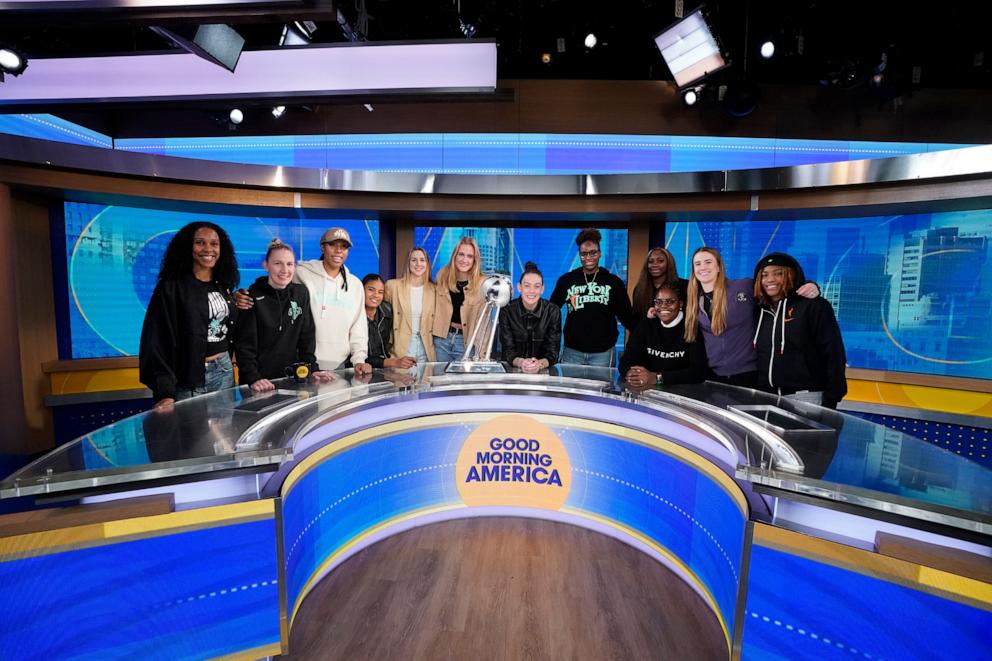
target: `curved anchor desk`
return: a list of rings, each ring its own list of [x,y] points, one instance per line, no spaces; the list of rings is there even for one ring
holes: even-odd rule
[[[440,520],[481,516],[525,516],[565,522],[616,537],[666,564],[712,610],[723,629],[728,655],[856,658],[978,656],[989,649],[992,626],[992,589],[988,583],[872,552],[877,531],[897,532],[988,556],[992,523],[992,478],[988,469],[918,440],[833,411],[744,389],[710,384],[636,393],[615,385],[612,371],[575,367],[557,375],[443,375],[436,365],[417,373],[378,371],[370,381],[342,371],[334,383],[319,386],[282,383],[275,395],[252,397],[238,388],[183,402],[167,413],[147,413],[116,423],[59,448],[0,483],[0,497],[99,502],[158,492],[174,493],[176,511],[0,538],[0,657],[260,657],[284,651],[295,614],[313,585],[347,557],[389,535]]]

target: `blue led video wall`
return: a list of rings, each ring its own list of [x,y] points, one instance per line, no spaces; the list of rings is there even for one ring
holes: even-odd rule
[[[889,659],[912,660],[988,658],[992,643],[992,618],[985,604],[960,598],[952,599],[936,590],[929,594],[924,587],[881,579],[864,570],[856,571],[806,558],[784,551],[756,544],[751,549],[742,659],[813,659],[870,660]]]
[[[114,147],[112,138],[108,136],[50,114],[34,114],[6,115],[0,114],[0,133],[20,136],[110,149]]]
[[[898,156],[972,146],[961,144],[882,142],[698,136],[574,134],[459,133],[412,133],[408,134],[377,134],[146,138],[116,140],[115,149],[145,153],[239,163],[333,169],[458,174],[602,174],[672,172],[775,167]]]
[[[129,521],[137,532],[134,538],[87,545],[76,542],[70,534],[62,533],[64,546],[54,537],[50,548],[28,553],[12,553],[10,543],[0,558],[0,659],[175,659],[216,658],[251,650],[262,656],[280,643],[278,575],[274,519],[270,517],[259,520],[223,521],[159,531],[143,531],[135,518]]]
[[[310,218],[284,218],[233,216],[66,202],[64,206],[69,329],[71,358],[105,357],[137,354],[141,327],[147,305],[155,285],[162,256],[169,242],[179,228],[195,220],[208,220],[226,228],[236,249],[241,273],[241,285],[246,287],[263,274],[261,264],[268,243],[276,237],[293,246],[300,261],[320,258],[319,238],[328,227],[340,226],[348,229],[354,244],[345,266],[359,276],[379,270],[378,221]]]
[[[847,351],[848,364],[853,367],[992,379],[992,339],[988,333],[992,314],[992,262],[989,245],[992,234],[992,210],[814,220],[796,220],[768,222],[669,222],[666,227],[666,244],[676,257],[680,275],[688,276],[691,254],[703,244],[720,249],[730,277],[752,277],[755,262],[768,252],[783,251],[798,258],[809,279],[816,280],[837,314]]]
[[[434,277],[447,264],[461,236],[471,236],[479,245],[482,258],[482,270],[487,273],[496,272],[508,274],[515,283],[528,260],[536,263],[544,275],[546,289],[545,298],[550,295],[559,276],[580,266],[575,240],[581,229],[515,228],[426,227],[416,227],[414,233],[414,245],[424,247],[430,256]],[[627,229],[600,229],[602,236],[600,265],[627,282],[628,234]]]

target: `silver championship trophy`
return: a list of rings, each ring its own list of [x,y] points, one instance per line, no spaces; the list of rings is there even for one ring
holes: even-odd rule
[[[450,362],[445,371],[449,373],[485,373],[506,372],[501,362],[491,359],[491,354],[497,329],[500,309],[510,302],[512,295],[512,283],[508,276],[501,274],[494,274],[486,278],[481,285],[481,291],[484,301],[482,312],[465,346],[465,352],[460,360]]]

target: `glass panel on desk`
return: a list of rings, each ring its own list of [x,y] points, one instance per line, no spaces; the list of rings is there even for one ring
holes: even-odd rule
[[[749,465],[741,466],[737,474],[753,482],[805,494],[815,491],[818,496],[840,500],[875,498],[880,508],[891,502],[911,502],[916,506],[934,511],[959,510],[962,515],[992,524],[992,471],[966,458],[917,438],[850,415],[804,402],[749,389],[708,382],[700,385],[668,387],[664,390],[729,410],[780,410],[773,418],[779,422],[793,416],[825,429],[805,431],[785,429],[781,436],[803,459],[805,466],[802,476],[784,472],[761,463],[762,447],[749,439]]]

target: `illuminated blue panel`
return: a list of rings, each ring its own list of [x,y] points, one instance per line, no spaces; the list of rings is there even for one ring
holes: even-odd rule
[[[178,157],[276,166],[280,165],[307,168],[326,168],[328,151],[326,136],[260,136],[231,138],[227,137],[190,139],[186,138],[163,138],[118,140],[116,146],[118,150],[158,154]]]
[[[66,202],[64,206],[69,302],[69,317],[73,359],[137,354],[142,323],[166,246],[179,228],[195,220],[208,220],[226,228],[236,249],[241,273],[241,285],[245,287],[264,274],[261,264],[268,243],[276,236],[293,246],[300,261],[320,258],[319,238],[328,227],[345,226],[354,241],[346,266],[360,278],[366,273],[379,271],[378,221],[304,218],[243,217]]]
[[[992,251],[992,210],[973,211],[814,220],[743,222],[677,222],[677,214],[666,226],[666,244],[675,256],[680,275],[688,275],[692,252],[705,244],[720,249],[730,278],[752,277],[754,265],[762,255],[775,251],[787,252],[799,259],[808,279],[817,281],[837,314],[847,351],[848,364],[853,367],[992,379],[992,339],[987,332],[992,305]]]
[[[73,550],[0,563],[0,659],[107,658],[155,659],[208,658],[280,643],[274,519],[268,519]]]
[[[669,136],[601,135],[579,135],[553,134],[547,136],[546,153],[546,174],[599,174],[653,172],[672,172],[671,147],[673,138]]]
[[[986,659],[992,646],[992,616],[989,612],[911,588],[754,544],[751,551],[742,659],[920,659]]]
[[[453,174],[520,174],[519,152],[520,146],[520,136],[516,134],[444,134],[443,164],[441,172]],[[484,154],[484,163],[479,157]]]
[[[964,147],[969,145],[836,141],[692,136],[649,136],[643,135],[487,133],[471,134],[426,133],[418,134],[362,134],[264,137],[244,136],[218,138],[129,139],[116,141],[117,148],[131,151],[242,163],[363,170],[458,174],[610,174],[738,169],[794,165],[886,157]]]
[[[113,148],[113,141],[110,137],[50,114],[34,114],[12,115],[0,114],[0,133],[2,133],[61,142],[106,148]]]
[[[684,563],[713,596],[726,622],[732,628],[744,533],[745,517],[728,494],[703,473],[671,456],[636,443],[597,433],[551,426],[565,447],[572,465],[572,486],[565,507],[608,519],[650,537]],[[317,464],[302,476],[284,497],[283,513],[288,601],[291,610],[308,582],[327,559],[376,525],[427,509],[461,504],[454,478],[457,454],[474,425],[458,424],[403,432],[354,446]]]

